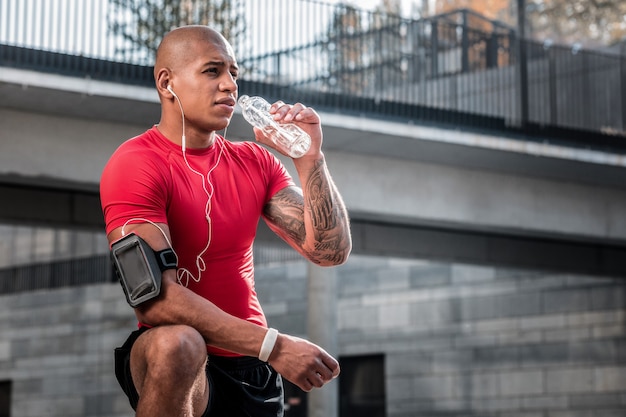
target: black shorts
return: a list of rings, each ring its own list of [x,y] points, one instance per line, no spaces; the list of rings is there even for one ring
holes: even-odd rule
[[[226,357],[210,356],[207,365],[206,372],[209,385],[209,403],[203,417],[246,417],[250,416],[267,417],[279,417],[284,415],[284,396],[282,378],[270,365],[253,357],[238,357],[232,358]],[[115,372],[117,380],[128,398],[133,410],[137,407],[139,396],[133,384],[130,369],[130,353],[132,346],[136,340],[147,328],[142,327],[132,333],[121,347],[115,349]]]

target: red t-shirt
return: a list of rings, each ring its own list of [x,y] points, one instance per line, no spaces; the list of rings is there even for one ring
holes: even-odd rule
[[[185,160],[180,146],[171,142],[154,127],[144,133],[123,143],[112,156],[103,171],[100,186],[100,192],[107,233],[126,224],[147,222],[166,223],[170,229],[172,244],[179,261],[177,274],[181,284],[209,300],[230,314],[263,326],[268,325],[255,292],[252,246],[263,207],[277,191],[295,183],[280,161],[266,149],[252,142],[231,142],[217,135],[214,145],[206,149],[187,149]],[[208,353],[222,355],[233,354],[208,345]]]

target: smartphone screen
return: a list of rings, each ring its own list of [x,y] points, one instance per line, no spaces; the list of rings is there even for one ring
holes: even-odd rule
[[[112,249],[118,274],[123,288],[126,294],[129,304],[134,307],[144,301],[156,296],[159,292],[156,281],[150,266],[151,264],[137,237],[132,234],[116,243]]]

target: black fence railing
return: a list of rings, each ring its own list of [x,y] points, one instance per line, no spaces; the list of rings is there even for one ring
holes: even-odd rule
[[[149,6],[160,2],[149,1],[135,14],[124,0],[4,0],[0,5],[0,65],[140,85],[153,85],[150,65],[158,40],[169,27],[190,23],[210,24],[227,34],[237,53],[242,72],[241,89],[275,98],[286,98],[285,94],[319,107],[341,112],[417,121],[442,121],[488,128],[523,129],[528,133],[547,132],[570,139],[573,135],[589,145],[604,144],[625,146],[626,130],[626,55],[517,40],[513,29],[467,10],[415,20],[309,0],[232,0],[229,9],[218,11],[210,9],[212,2],[187,0],[183,8],[163,10]],[[520,68],[524,68],[526,76],[520,77]]]
[[[55,288],[110,282],[114,276],[109,257],[105,255],[45,263],[31,264],[0,269],[0,294]]]
[[[0,268],[0,294],[5,294],[37,290],[79,286],[100,283],[113,282],[117,280],[108,255],[98,255],[96,256],[30,264],[10,267]],[[303,260],[301,256],[294,250],[285,246],[265,245],[259,244],[254,247],[254,262],[256,266],[265,266],[276,263]]]

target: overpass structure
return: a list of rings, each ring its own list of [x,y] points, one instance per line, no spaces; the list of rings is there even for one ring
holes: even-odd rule
[[[626,272],[626,181],[623,149],[591,149],[549,138],[514,136],[506,132],[460,128],[453,125],[419,124],[320,109],[324,128],[324,149],[333,177],[342,191],[352,219],[355,252],[525,266],[569,269],[609,274]],[[97,192],[101,168],[118,144],[159,121],[159,106],[155,91],[151,88],[4,67],[0,73],[0,150],[0,180],[5,201],[0,208],[0,218],[8,222],[49,222],[67,226],[96,229],[103,227]],[[232,140],[251,139],[251,129],[237,112],[225,135]],[[263,228],[259,236],[272,240]]]

